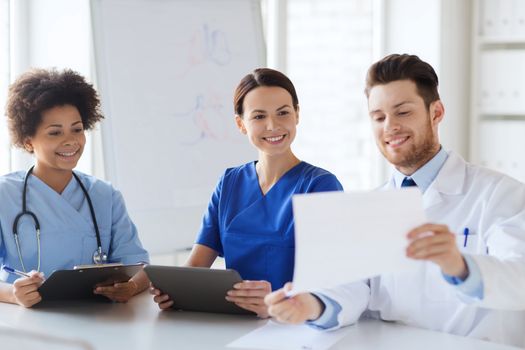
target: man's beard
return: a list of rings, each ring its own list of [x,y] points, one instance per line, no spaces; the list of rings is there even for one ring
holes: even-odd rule
[[[411,149],[405,153],[402,159],[392,159],[387,151],[383,151],[383,154],[387,160],[397,168],[402,168],[417,169],[423,165],[432,158],[436,149],[436,144],[434,139],[434,135],[431,128],[430,123],[427,126],[426,133],[423,140],[423,143],[418,145],[414,144],[411,145]]]

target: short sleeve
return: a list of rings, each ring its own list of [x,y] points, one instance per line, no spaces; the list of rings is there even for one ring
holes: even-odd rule
[[[4,273],[3,269],[1,269],[4,264],[6,254],[6,250],[5,248],[3,232],[1,222],[0,223],[0,281],[6,281],[8,277],[7,273]]]
[[[313,180],[308,192],[322,192],[339,191],[343,191],[343,187],[339,181],[336,176],[330,173],[327,173],[317,177]]]
[[[220,179],[213,193],[203,218],[201,227],[197,237],[196,243],[199,244],[204,245],[216,251],[221,256],[223,256],[223,246],[220,238],[219,219],[219,206],[224,180],[225,176],[223,175]]]
[[[0,281],[6,281],[8,277],[8,274],[2,270],[2,266],[5,264],[7,255],[5,239],[8,232],[4,232],[4,226],[9,228],[7,217],[7,212],[8,212],[4,206],[13,206],[14,204],[10,201],[6,190],[7,188],[5,180],[5,175],[0,178],[0,197],[2,200],[0,203]]]
[[[109,262],[120,262],[124,264],[143,263],[149,263],[149,254],[143,247],[139,239],[137,229],[135,225],[131,220],[128,214],[122,195],[119,191],[113,190],[112,199],[112,216],[111,239],[111,249],[109,253]]]

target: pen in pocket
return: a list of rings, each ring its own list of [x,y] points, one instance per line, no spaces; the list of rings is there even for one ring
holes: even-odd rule
[[[469,230],[468,227],[465,227],[463,232],[464,238],[464,242],[463,247],[466,247],[467,246],[467,242],[469,234]]]

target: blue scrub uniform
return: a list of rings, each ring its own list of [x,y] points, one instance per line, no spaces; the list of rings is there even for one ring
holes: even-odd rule
[[[237,270],[244,280],[265,280],[270,282],[274,291],[293,279],[294,257],[294,225],[291,199],[294,194],[329,191],[341,191],[342,187],[336,177],[327,171],[304,162],[300,163],[285,173],[264,196],[261,191],[255,167],[255,161],[238,167],[227,169],[221,178],[213,194],[206,213],[196,243],[210,247],[225,258],[226,267]]]
[[[33,174],[29,176],[27,188],[27,209],[37,215],[41,228],[41,271],[48,277],[54,270],[71,269],[76,265],[93,264],[93,254],[97,247],[96,235],[87,200],[78,183],[73,176],[61,195],[55,191]],[[108,262],[136,263],[149,261],[148,253],[142,246],[135,226],[129,217],[121,194],[109,184],[88,175],[76,172],[91,197],[101,237],[103,251],[108,254]],[[22,271],[13,234],[13,223],[16,215],[22,211],[22,194],[25,172],[16,172],[0,177],[0,265],[6,265]],[[18,229],[22,259],[27,270],[36,270],[38,261],[37,254],[37,242],[34,222],[29,215],[25,215],[19,221]],[[7,282],[11,283],[19,276],[7,275]]]

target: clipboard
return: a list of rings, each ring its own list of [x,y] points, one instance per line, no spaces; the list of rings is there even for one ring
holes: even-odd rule
[[[97,300],[110,300],[105,297],[100,295],[94,294],[93,291],[96,285],[110,285],[114,283],[127,281],[143,268],[143,264],[119,265],[109,264],[109,266],[95,266],[97,265],[83,267],[72,270],[58,270],[53,272],[44,282],[38,290],[42,298],[42,301],[55,301],[89,299]]]
[[[227,291],[233,289],[234,284],[243,281],[237,271],[230,269],[223,270],[206,268],[192,267],[160,266],[150,265],[143,268],[153,285],[164,293],[168,294],[174,302],[172,308],[181,310],[216,313],[255,315],[255,313],[239,307],[233,303],[225,300]]]

